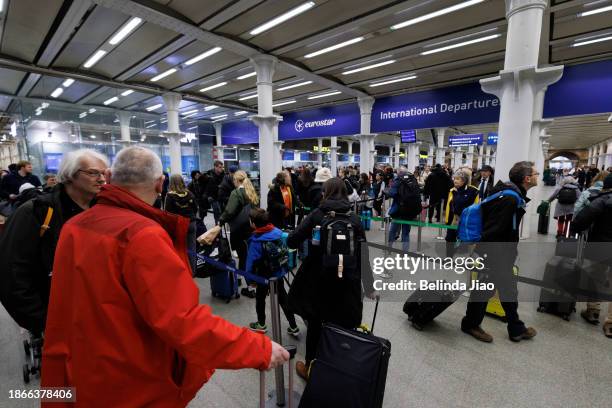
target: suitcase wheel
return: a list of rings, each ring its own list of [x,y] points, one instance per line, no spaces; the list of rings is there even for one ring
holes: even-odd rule
[[[412,322],[412,326],[419,331],[422,331],[423,330],[423,326],[413,321]]]
[[[23,371],[23,379],[26,384],[28,384],[30,381],[30,372],[29,368],[27,364],[24,364],[22,369]]]
[[[231,302],[231,298],[227,298],[229,299],[226,299],[225,303],[228,304]]]

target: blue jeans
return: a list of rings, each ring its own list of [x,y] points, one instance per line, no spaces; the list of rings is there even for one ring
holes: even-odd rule
[[[411,226],[406,224],[391,223],[389,231],[389,246],[392,246],[393,242],[395,242],[399,236],[400,229],[401,227],[401,233],[402,249],[404,252],[408,252],[409,246],[409,237]]]

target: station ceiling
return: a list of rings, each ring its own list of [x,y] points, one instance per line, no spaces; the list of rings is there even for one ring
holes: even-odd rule
[[[45,0],[4,0],[0,16],[0,95],[0,110],[7,110],[14,98],[40,98],[105,109],[119,109],[145,113],[163,113],[161,94],[170,90],[182,93],[181,113],[191,119],[229,120],[256,110],[257,98],[247,98],[256,93],[256,78],[248,58],[261,53],[275,55],[279,60],[274,77],[274,102],[277,113],[352,101],[359,96],[380,96],[453,85],[496,75],[503,66],[507,24],[503,0],[416,0],[398,1],[376,0]],[[612,5],[612,1],[553,0],[544,17],[540,65],[571,64],[612,58],[612,41],[601,40],[612,35],[612,11],[592,13]],[[265,24],[288,13],[296,16],[265,30]]]

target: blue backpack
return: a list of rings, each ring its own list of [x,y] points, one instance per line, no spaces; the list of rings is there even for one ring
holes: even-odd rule
[[[478,242],[481,240],[482,230],[482,216],[481,205],[507,195],[515,197],[518,203],[517,208],[522,208],[525,204],[524,199],[519,194],[512,190],[506,189],[489,196],[484,200],[476,204],[474,204],[464,209],[461,215],[458,227],[458,239],[463,242]],[[517,230],[516,219],[516,212],[513,217],[513,229]]]

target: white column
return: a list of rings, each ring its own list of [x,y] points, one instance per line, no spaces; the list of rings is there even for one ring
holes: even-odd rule
[[[463,152],[461,147],[456,147],[452,155],[452,160],[451,167],[454,171],[463,165],[463,161],[462,156],[463,158]]]
[[[278,140],[278,126],[274,126],[273,131],[273,143],[274,147],[273,152],[273,170],[275,173],[282,170],[282,146],[284,142]],[[260,164],[261,167],[261,161]]]
[[[605,167],[606,169],[612,166],[612,139],[609,139],[607,142],[606,158],[605,163]]]
[[[132,113],[124,111],[120,111],[116,113],[116,115],[120,124],[121,142],[131,142],[130,129],[130,124]]]
[[[348,162],[351,163],[353,162],[353,151],[352,153],[353,142],[351,141],[347,141],[347,142]]]
[[[337,173],[338,167],[337,159],[338,155],[338,150],[339,148],[337,144],[337,137],[331,137],[330,148],[330,166],[332,170],[332,174],[333,174]]]
[[[601,171],[601,168],[605,166],[606,158],[606,154],[607,142],[602,142],[600,145],[599,157],[598,162],[598,167]]]
[[[399,168],[400,166],[400,151],[401,139],[396,137],[394,141],[394,164],[393,164],[395,168]]]
[[[445,163],[446,150],[444,147],[444,137],[446,129],[444,128],[439,128],[435,131],[437,131],[437,141],[438,139],[437,147],[436,160],[436,164],[444,165]]]
[[[223,161],[223,157],[222,130],[222,123],[214,123],[213,125],[215,129],[215,144],[214,149],[216,152],[217,159],[215,160]]]
[[[323,142],[321,138],[320,137],[317,141],[318,148],[317,157],[318,166],[319,168],[323,167],[323,155],[322,150],[323,146]],[[335,174],[332,169],[332,175],[336,176],[335,175]]]
[[[375,100],[371,97],[361,97],[357,99],[360,111],[360,172],[369,173],[373,168],[375,161],[372,151],[375,153],[374,140],[375,135],[371,135],[371,114],[373,105]]]
[[[428,153],[427,164],[428,166],[432,166],[434,157],[435,148],[433,144],[430,144],[428,147]]]
[[[490,165],[491,161],[491,153],[492,147],[489,145],[487,145],[485,149],[485,151],[484,164],[489,165]]]
[[[480,145],[477,159],[477,170],[481,169],[483,165],[484,146],[485,145]]]
[[[492,153],[490,159],[490,163],[489,163],[494,169],[496,166],[496,161],[497,153],[497,149],[493,150],[492,149]]]
[[[170,170],[172,174],[182,174],[181,149],[180,140],[182,137],[179,126],[179,105],[181,101],[181,94],[171,92],[162,95],[167,114],[167,127],[168,131],[163,133],[169,140],[170,166]]]
[[[495,177],[506,181],[510,169],[516,162],[525,160],[529,155],[531,129],[534,116],[534,102],[537,92],[560,79],[563,71],[563,67],[555,67],[537,68],[540,45],[543,13],[547,5],[547,0],[506,0],[506,16],[508,23],[504,68],[497,77],[480,80],[483,91],[497,96],[500,101],[499,135],[497,148],[501,162],[496,163]]]
[[[407,147],[407,157],[406,166],[409,172],[414,172],[415,167],[418,166],[418,162],[419,146],[417,143],[410,143]]]
[[[282,117],[274,115],[272,106],[273,100],[273,94],[272,81],[277,60],[274,56],[260,54],[250,58],[257,74],[258,106],[258,114],[249,118],[258,126],[259,132],[260,178],[260,204],[261,208],[267,208],[267,201],[268,185],[275,176],[274,161],[274,128],[278,126],[278,122],[282,120]]]
[[[465,165],[469,168],[472,169],[473,167],[474,151],[474,147],[473,145],[469,145],[468,148],[466,155],[466,161]]]

